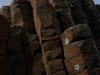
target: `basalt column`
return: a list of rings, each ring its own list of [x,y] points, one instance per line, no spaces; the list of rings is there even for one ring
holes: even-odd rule
[[[79,24],[88,24],[88,21],[86,16],[82,8],[82,4],[80,0],[68,0],[70,8],[71,8],[72,12],[72,16],[76,25]]]
[[[100,18],[100,13],[98,9],[96,7],[93,1],[94,0],[81,0],[84,11],[88,19],[90,28],[92,29],[92,31],[94,38],[100,38],[99,31],[100,33],[100,20],[99,22]]]
[[[14,0],[11,5],[11,16],[12,24],[10,32],[10,38],[8,44],[9,49],[11,54],[9,55],[12,63],[13,71],[15,75],[32,75],[28,73],[33,73],[31,72],[32,70],[31,68],[30,72],[27,70],[29,70],[29,66],[28,64],[30,61],[30,65],[32,62],[31,58],[32,59],[31,51],[29,47],[29,44],[26,44],[26,40],[28,39],[26,36],[27,33],[28,35],[28,29],[33,30],[31,29],[33,24],[31,24],[33,21],[31,19],[30,15],[29,15],[31,11],[29,4],[30,3],[24,0],[22,1],[19,0],[19,1]],[[28,16],[30,17],[30,20],[27,20]],[[27,24],[28,23],[30,24]],[[14,58],[11,58],[12,57]]]
[[[7,19],[11,26],[11,17],[10,10],[10,6],[3,6],[0,10],[1,14],[6,18],[7,18]]]
[[[98,8],[97,10],[97,6],[96,8],[95,4],[93,0],[80,0],[82,1],[82,5],[85,13],[88,19],[90,28],[91,28],[93,36],[95,40],[97,47],[99,51],[99,55],[100,53],[100,49],[98,44],[100,43],[99,38],[100,40],[100,34],[99,36],[100,30],[100,13]]]
[[[65,68],[63,60],[63,55],[61,47],[61,43],[59,37],[60,33],[61,34],[60,32],[59,23],[56,17],[57,17],[55,11],[52,6],[51,6],[47,0],[34,0],[34,17],[35,27],[40,40],[40,43],[42,47],[42,59],[45,67],[46,73],[46,75],[65,75],[67,74]]]
[[[32,10],[31,6],[29,2],[24,0],[21,1],[21,0],[17,1],[14,1],[14,2],[11,7],[12,15],[11,14],[12,20],[12,25],[11,27],[16,29],[12,29],[21,36],[19,38],[17,41],[21,42],[21,45],[23,46],[19,46],[23,48],[23,52],[22,50],[25,60],[25,66],[23,66],[23,69],[26,70],[24,74],[23,72],[23,75],[41,75],[43,73],[45,74],[43,63],[42,64],[41,49],[40,44],[38,40],[38,37],[35,31],[33,19]],[[18,73],[17,75],[19,75]]]
[[[97,49],[92,36],[91,31],[88,26],[83,24],[84,25],[77,25],[69,28],[65,30],[65,31],[62,35],[62,41],[64,50],[64,54],[66,67],[68,69],[69,75],[99,75],[100,73],[98,72],[99,68],[98,69],[99,65],[99,56],[97,52]]]
[[[9,30],[10,28],[9,23],[8,23],[6,18],[4,18],[4,16],[0,14],[0,75],[12,75],[12,72],[10,64],[8,57],[7,43],[8,41],[9,34]]]
[[[23,4],[23,7],[25,2],[19,2],[18,2],[14,0],[11,5],[11,10],[10,8],[11,12],[11,20],[12,24],[10,30],[10,37],[8,43],[9,55],[9,59],[10,59],[13,71],[13,74],[16,75],[27,75],[27,70],[26,66],[27,68],[26,64],[25,51],[27,49],[24,49],[24,46],[21,35],[24,25],[22,24],[24,24],[23,21],[23,16],[21,12],[23,11],[19,8],[21,8],[21,3]]]
[[[68,1],[66,0],[48,0],[53,7],[55,8],[57,15],[57,17],[59,20],[60,25],[62,33],[66,28],[68,28],[74,25],[74,23],[71,13],[72,13],[70,8],[69,5]]]

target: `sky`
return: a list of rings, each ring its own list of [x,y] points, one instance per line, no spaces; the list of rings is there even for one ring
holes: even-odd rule
[[[0,8],[3,6],[11,5],[9,4],[14,0],[0,0]]]
[[[93,1],[97,4],[100,4],[100,0],[95,0]]]
[[[2,6],[11,5],[9,4],[13,1],[11,0],[0,0],[0,9]],[[95,0],[93,1],[97,4],[100,4],[100,0]]]

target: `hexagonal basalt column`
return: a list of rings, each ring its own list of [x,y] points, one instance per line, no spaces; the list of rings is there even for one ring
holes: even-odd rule
[[[88,26],[83,24],[84,25],[78,25],[71,27],[70,28],[65,30],[65,31],[62,35],[62,41],[64,50],[64,54],[66,67],[69,73],[69,75],[95,75],[96,73],[95,74],[95,69],[98,68],[99,64],[99,58],[98,51],[95,45],[94,41],[92,37],[91,31]]]
[[[67,74],[64,67],[63,60],[63,55],[61,47],[61,43],[59,37],[59,36],[61,33],[60,34],[59,22],[56,15],[54,8],[50,5],[48,1],[44,0],[35,0],[34,3],[34,21],[36,30],[39,37],[42,48],[42,57],[46,72],[47,75],[61,75],[59,74],[63,73],[63,75],[66,75]]]
[[[7,56],[8,54],[6,53],[8,53],[7,49],[7,45],[9,34],[10,27],[8,22],[6,18],[2,15],[0,13],[0,74],[3,75],[12,75],[11,65],[9,64],[9,60]]]
[[[60,25],[62,33],[66,28],[68,28],[74,25],[74,23],[71,13],[72,13],[70,8],[69,5],[68,1],[66,0],[48,0],[51,5],[55,8],[57,15],[57,17],[59,20]]]

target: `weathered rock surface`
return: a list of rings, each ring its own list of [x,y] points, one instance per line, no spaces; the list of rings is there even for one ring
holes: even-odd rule
[[[2,15],[6,18],[7,18],[8,22],[11,23],[11,15],[10,10],[10,6],[3,6],[0,11]]]
[[[100,75],[100,46],[100,5],[95,5],[95,3],[91,0],[13,0],[10,6],[3,6],[0,11],[1,15],[0,16],[0,75]]]
[[[82,72],[87,74],[85,75],[94,75],[95,73],[95,68],[98,68],[99,66],[99,57],[97,49],[95,46],[95,45],[90,29],[88,26],[83,24],[84,25],[77,25],[70,28],[66,30],[65,31],[62,35],[62,39],[64,51],[64,54],[66,67],[69,73],[69,75],[78,75]],[[80,37],[83,39],[77,38],[75,37]],[[86,30],[88,32],[86,32],[82,30]],[[86,70],[88,71],[83,71]]]
[[[0,14],[0,74],[3,75],[12,75],[12,71],[11,68],[7,55],[8,51],[7,53],[7,45],[9,34],[10,27],[8,22],[7,21],[7,20],[4,16]]]

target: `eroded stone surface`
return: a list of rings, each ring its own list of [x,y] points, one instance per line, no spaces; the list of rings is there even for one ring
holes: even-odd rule
[[[95,5],[93,1],[94,0],[13,0],[13,1],[10,6],[4,6],[0,11],[3,16],[0,15],[0,75],[100,75],[99,60],[100,52],[99,48],[100,40],[99,42],[100,36],[99,34],[100,30],[100,5]],[[62,44],[61,41],[61,37],[62,39]],[[92,29],[92,34],[91,32]]]

